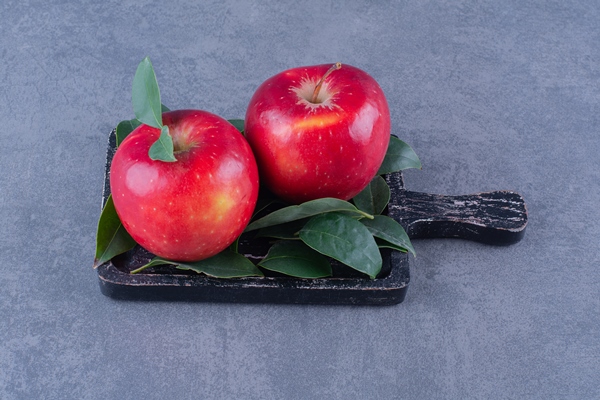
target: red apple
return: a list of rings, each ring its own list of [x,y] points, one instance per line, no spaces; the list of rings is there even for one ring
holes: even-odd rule
[[[160,135],[160,130],[146,125],[139,125],[119,146],[113,158],[110,173],[110,186],[116,211],[127,231],[141,246],[158,256],[177,261],[196,261],[213,256],[229,246],[241,233],[251,218],[258,195],[258,170],[252,151],[245,139],[235,127],[222,118],[204,111],[192,110],[182,110],[163,113],[163,124],[167,126],[173,139],[176,162],[166,162],[149,159],[148,150]]]
[[[291,203],[299,203],[323,197],[335,197],[346,201],[364,189],[376,174],[384,158],[390,138],[390,115],[386,99],[382,90],[375,80],[365,72],[349,65],[338,63],[332,67],[328,65],[307,66],[284,71],[266,80],[257,90],[250,101],[245,118],[245,135],[254,152],[258,165],[262,183],[278,196]]]

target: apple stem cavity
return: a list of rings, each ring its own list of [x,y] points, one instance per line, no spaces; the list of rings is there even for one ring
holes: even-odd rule
[[[317,104],[321,102],[322,101],[318,101],[318,96],[325,79],[330,75],[333,71],[338,70],[343,66],[340,62],[336,62],[335,64],[331,66],[319,81],[315,87],[311,100],[310,99],[311,103]]]

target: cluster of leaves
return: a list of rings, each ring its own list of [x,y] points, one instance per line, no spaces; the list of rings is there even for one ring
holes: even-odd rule
[[[382,268],[381,248],[390,248],[398,251],[415,253],[410,241],[402,226],[395,220],[382,214],[389,203],[391,190],[382,175],[410,168],[422,168],[419,159],[411,147],[392,135],[386,156],[377,174],[367,187],[349,202],[333,198],[322,198],[291,206],[280,206],[271,211],[273,205],[282,201],[268,196],[260,196],[254,216],[244,233],[276,240],[265,257],[255,264],[237,251],[237,241],[229,248],[211,258],[195,262],[183,263],[156,257],[147,264],[133,271],[137,273],[147,268],[163,265],[173,265],[178,269],[191,270],[214,277],[227,278],[250,276],[264,276],[261,268],[290,276],[304,278],[319,278],[332,276],[331,259],[336,260],[374,279]],[[161,129],[161,138],[151,147],[149,155],[155,159],[169,162],[169,135],[167,127],[162,125],[162,118],[159,114],[167,109],[161,103],[155,74],[147,57],[140,65],[134,79],[133,96],[135,119],[121,122],[116,128],[117,147],[129,133],[142,123]],[[95,266],[101,265],[116,256],[132,249],[136,244],[123,227],[110,195],[101,214],[98,226]],[[233,125],[243,133],[243,120],[229,120]]]

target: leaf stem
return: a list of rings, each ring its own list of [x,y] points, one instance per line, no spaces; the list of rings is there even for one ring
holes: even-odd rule
[[[239,253],[239,243],[240,237],[238,236],[234,242],[230,245],[230,250],[235,253]]]
[[[143,266],[131,271],[130,270],[130,274],[136,274],[152,266],[152,265],[153,264],[149,263],[144,265]]]
[[[357,209],[357,212],[363,216],[364,217],[368,219],[373,220],[374,218],[374,216],[361,210]]]

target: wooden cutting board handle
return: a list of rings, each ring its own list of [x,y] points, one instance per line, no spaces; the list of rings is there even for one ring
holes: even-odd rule
[[[390,206],[390,212],[405,228],[410,238],[459,238],[497,245],[507,245],[515,243],[522,239],[527,223],[527,210],[523,197],[518,193],[507,191],[496,191],[466,195],[452,196],[413,192],[400,188],[398,195],[398,204]]]

